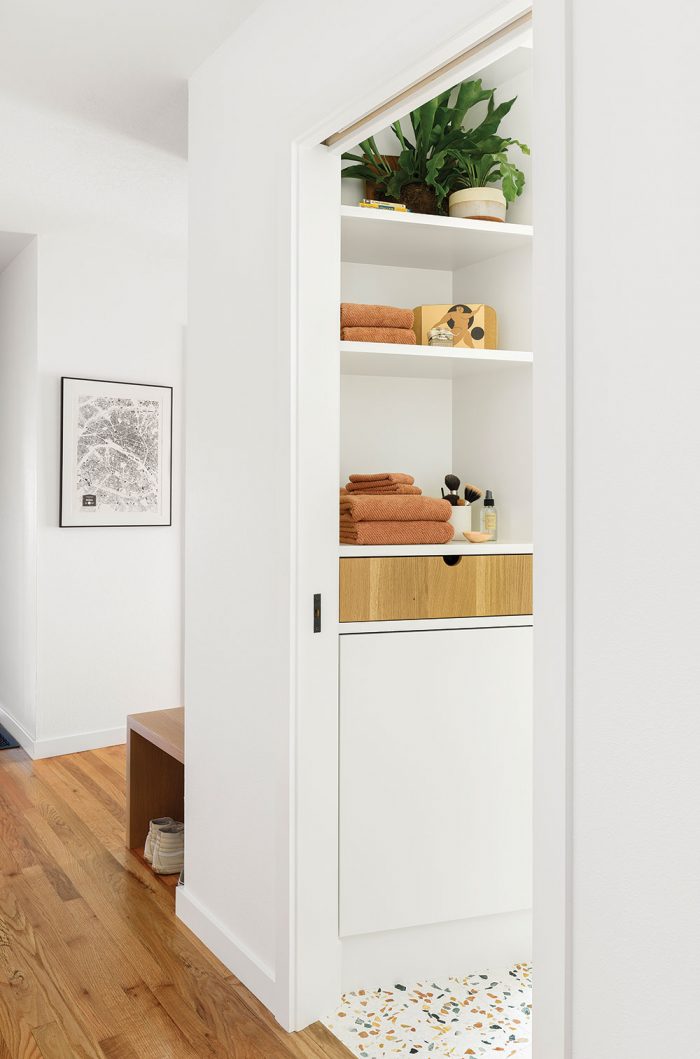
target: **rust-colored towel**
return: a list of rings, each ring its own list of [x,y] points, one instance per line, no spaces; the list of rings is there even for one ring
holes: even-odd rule
[[[363,482],[368,483],[393,482],[413,485],[415,481],[413,476],[400,472],[381,472],[383,473],[365,474],[352,474],[348,476],[351,483],[358,483]]]
[[[407,522],[389,521],[369,521],[355,522],[343,520],[340,526],[340,543],[365,545],[419,544],[444,544],[453,539],[453,526],[450,522],[430,521],[411,521]]]
[[[382,305],[355,303],[341,303],[340,310],[340,320],[341,328],[364,327],[370,327],[412,329],[414,324],[414,313],[412,309],[405,309]]]
[[[416,336],[414,331],[402,328],[380,327],[341,327],[341,341],[399,344],[416,344]]]
[[[362,495],[378,496],[381,495],[421,495],[422,491],[419,487],[400,483],[348,483],[347,492],[351,496]]]
[[[453,508],[447,500],[425,496],[387,495],[379,496],[365,495],[353,496],[341,496],[339,508],[341,525],[362,521],[431,521],[448,522]]]

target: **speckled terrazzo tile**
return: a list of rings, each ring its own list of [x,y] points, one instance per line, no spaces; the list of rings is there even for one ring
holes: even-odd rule
[[[393,988],[359,991],[343,995],[338,1010],[323,1022],[359,1059],[380,1059],[395,1055],[410,1055],[453,1058],[491,1056],[501,1059],[528,1059],[531,1055],[531,1017],[532,977],[530,964],[518,964],[504,972],[475,974],[466,977],[416,983],[411,985],[396,984]]]

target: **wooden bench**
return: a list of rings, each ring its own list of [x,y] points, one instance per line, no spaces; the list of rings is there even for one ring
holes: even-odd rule
[[[184,707],[129,715],[127,719],[127,823],[126,844],[129,849],[141,849],[144,844],[150,820],[155,817],[170,816],[177,820],[184,820]]]

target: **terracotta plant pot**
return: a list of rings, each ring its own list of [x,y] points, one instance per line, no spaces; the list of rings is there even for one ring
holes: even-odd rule
[[[426,185],[419,183],[405,184],[401,192],[400,201],[406,205],[408,209],[414,212],[426,214],[438,214],[436,194],[434,190]]]
[[[389,196],[384,186],[378,181],[365,180],[365,198],[372,200],[376,200],[392,202],[397,201]],[[384,155],[385,159],[394,171],[398,168],[398,155]]]

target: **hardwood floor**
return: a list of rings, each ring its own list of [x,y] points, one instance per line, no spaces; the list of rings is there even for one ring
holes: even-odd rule
[[[0,1059],[169,1059],[215,1057],[232,1059],[346,1059],[352,1054],[319,1024],[299,1034],[287,1035],[260,1004],[174,916],[174,888],[157,879],[141,859],[124,848],[125,807],[123,746],[34,762],[19,750],[0,751]]]

